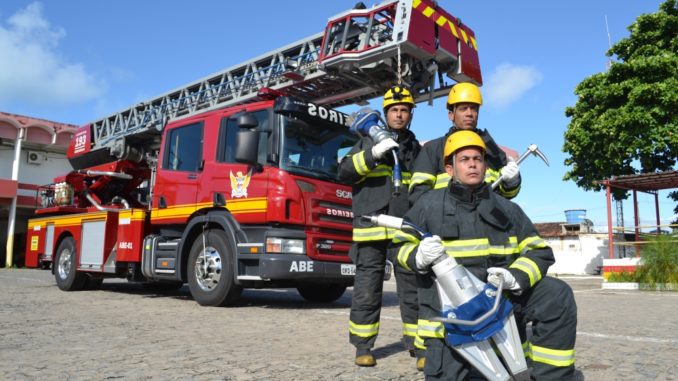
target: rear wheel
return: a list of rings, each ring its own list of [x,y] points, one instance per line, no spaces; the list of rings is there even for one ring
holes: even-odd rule
[[[212,229],[204,232],[196,238],[191,249],[188,261],[188,281],[191,294],[200,305],[209,306],[223,306],[234,303],[239,297],[242,291],[241,287],[235,284],[234,275],[234,257],[227,236],[222,230]]]
[[[299,294],[308,301],[313,302],[319,302],[326,303],[333,302],[340,298],[344,293],[347,287],[343,285],[330,284],[328,285],[306,285],[297,287]]]
[[[67,237],[58,246],[55,258],[56,267],[54,272],[57,285],[61,290],[68,291],[75,291],[83,289],[87,281],[87,275],[76,270],[76,264],[77,254],[75,244],[75,240],[71,237]]]

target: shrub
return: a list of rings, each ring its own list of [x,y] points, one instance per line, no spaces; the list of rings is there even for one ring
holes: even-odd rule
[[[662,290],[671,289],[676,290],[678,286],[678,245],[675,241],[675,237],[661,235],[650,238],[648,244],[642,246],[641,253],[642,261],[642,265],[636,269],[636,275],[638,283],[646,283],[650,289],[658,289]]]
[[[637,282],[636,278],[636,274],[632,272],[620,271],[622,272],[613,272],[608,275],[607,276],[607,282],[621,282],[619,283],[626,282]]]

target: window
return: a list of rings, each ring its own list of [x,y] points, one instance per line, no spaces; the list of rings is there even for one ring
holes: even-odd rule
[[[217,152],[217,162],[236,163],[235,157],[236,136],[239,129],[237,122],[237,116],[233,116],[223,119],[219,135],[219,140]],[[269,127],[269,109],[265,109],[250,113],[258,120],[258,129],[260,129]],[[264,163],[266,159],[266,147],[265,140],[260,139],[259,146],[259,150],[258,154],[260,163]],[[266,136],[262,132],[261,136]]]
[[[166,136],[165,153],[163,160],[163,168],[172,170],[196,172],[200,169],[202,160],[203,130],[203,123],[196,123],[174,129],[168,132]]]
[[[342,126],[337,126],[313,124],[314,120],[306,121],[287,117],[283,119],[284,135],[280,166],[280,168],[290,172],[309,177],[313,177],[331,181],[338,181],[338,165],[341,159],[347,154],[359,138],[355,135],[350,133],[348,129]]]

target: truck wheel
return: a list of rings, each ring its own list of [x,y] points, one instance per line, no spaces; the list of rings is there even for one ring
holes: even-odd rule
[[[196,238],[191,249],[188,261],[188,281],[191,294],[200,305],[209,306],[223,306],[234,303],[240,296],[242,288],[235,284],[233,275],[234,254],[230,248],[226,234],[220,230],[212,229],[204,232]]]
[[[306,285],[297,287],[299,294],[308,301],[325,303],[334,302],[342,296],[347,287],[343,285],[330,284],[328,285],[316,285]]]
[[[87,275],[76,270],[76,262],[77,254],[75,244],[75,240],[71,237],[67,237],[58,246],[55,258],[56,267],[54,272],[57,285],[62,291],[75,291],[83,289],[87,280]]]

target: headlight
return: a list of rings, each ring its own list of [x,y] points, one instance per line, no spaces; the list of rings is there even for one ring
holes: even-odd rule
[[[293,239],[272,237],[268,237],[266,241],[266,252],[269,253],[294,254],[305,254],[305,240],[301,239]]]

